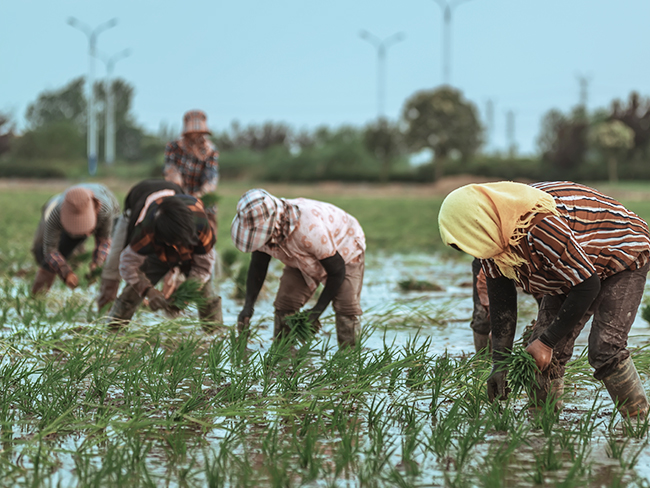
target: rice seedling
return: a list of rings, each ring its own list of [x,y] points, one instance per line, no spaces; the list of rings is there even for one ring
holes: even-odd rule
[[[536,365],[535,360],[522,346],[515,346],[509,355],[504,358],[501,362],[501,367],[507,368],[508,372],[508,384],[511,389],[513,395],[518,396],[521,391],[526,391],[531,399],[534,397],[533,388],[538,387],[537,374],[539,374],[539,370]]]
[[[220,202],[220,197],[217,193],[213,192],[208,192],[201,196],[200,198],[205,208],[211,207],[216,205]]]
[[[168,300],[168,304],[172,309],[176,309],[181,311],[186,309],[190,304],[194,304],[198,307],[206,306],[207,300],[202,290],[203,286],[199,281],[192,279],[187,279],[180,284]]]
[[[445,291],[440,285],[424,280],[418,280],[413,278],[409,278],[404,280],[398,281],[398,285],[401,291],[417,291],[421,292],[428,291],[436,291],[434,292]]]
[[[308,311],[301,311],[285,317],[287,327],[291,330],[291,334],[301,343],[305,343],[311,340],[318,331],[320,330],[321,326],[319,321],[310,319],[310,315]]]

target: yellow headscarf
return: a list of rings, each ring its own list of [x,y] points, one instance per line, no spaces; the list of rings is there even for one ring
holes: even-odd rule
[[[466,185],[451,192],[442,203],[438,219],[442,240],[447,245],[454,244],[463,251],[477,258],[484,259],[492,258],[504,276],[516,280],[515,268],[526,262],[510,248],[526,235],[528,228],[536,214],[545,213],[558,214],[555,202],[551,195],[543,191],[524,184],[505,181],[495,183]]]

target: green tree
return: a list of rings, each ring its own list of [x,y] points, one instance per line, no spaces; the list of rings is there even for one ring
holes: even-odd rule
[[[37,129],[52,123],[71,122],[77,127],[80,132],[85,132],[87,102],[84,93],[84,78],[80,77],[73,80],[60,89],[42,92],[38,97],[36,101],[28,106],[25,117],[30,129]]]
[[[448,86],[444,86],[433,90],[425,90],[416,93],[407,100],[403,109],[403,118],[406,126],[405,135],[405,142],[411,150],[416,151],[428,148],[434,152],[434,176],[436,180],[442,177],[446,160],[456,151],[463,159],[467,159],[475,153],[482,143],[483,129],[479,121],[475,105],[464,99],[460,91]]]
[[[368,151],[376,157],[380,163],[380,182],[386,182],[389,180],[391,169],[396,158],[402,153],[403,143],[403,136],[399,128],[396,124],[392,124],[386,119],[382,117],[375,122],[370,124],[365,128],[364,135],[364,142]]]
[[[584,163],[588,147],[587,137],[589,126],[589,121],[583,107],[577,107],[571,114],[565,115],[557,109],[552,109],[545,114],[542,119],[540,135],[538,137],[538,146],[542,154],[542,158],[552,167],[551,176],[565,176],[575,170]]]
[[[14,137],[13,130],[13,124],[11,124],[11,117],[7,114],[0,113],[0,156],[10,151],[12,141]]]
[[[611,120],[600,123],[593,127],[590,133],[590,141],[595,147],[601,151],[607,160],[609,182],[614,182],[618,181],[618,161],[622,156],[634,147],[635,133],[629,126],[619,120]]]

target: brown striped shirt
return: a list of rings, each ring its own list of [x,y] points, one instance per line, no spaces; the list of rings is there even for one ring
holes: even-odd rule
[[[564,181],[535,183],[531,185],[553,195],[560,216],[549,215],[531,225],[527,234],[514,248],[515,252],[527,261],[515,270],[519,282],[526,292],[552,295],[565,294],[574,286],[582,282],[596,272],[601,280],[627,269],[634,270],[646,264],[650,257],[650,235],[647,223],[617,201],[589,187],[571,182]],[[493,278],[502,276],[493,260],[482,260],[486,275]]]

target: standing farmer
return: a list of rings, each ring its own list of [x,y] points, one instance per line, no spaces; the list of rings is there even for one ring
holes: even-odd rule
[[[164,191],[153,191],[147,195],[140,195],[139,201],[144,197],[144,204],[139,212],[132,212],[129,223],[132,228],[129,243],[120,255],[119,272],[127,285],[108,313],[109,328],[118,328],[128,323],[144,298],[148,298],[150,308],[155,311],[161,309],[172,311],[163,293],[153,287],[168,271],[177,266],[187,278],[195,280],[203,285],[203,293],[207,300],[206,304],[198,309],[205,331],[212,332],[214,323],[220,322],[219,311],[220,298],[213,296],[211,280],[215,261],[215,237],[207,219],[200,200],[188,195],[174,195],[174,189]]]
[[[78,278],[67,261],[71,254],[93,233],[95,237],[95,247],[90,267],[91,271],[102,266],[110,249],[113,221],[119,215],[120,209],[118,201],[108,188],[100,184],[85,183],[73,186],[62,193],[54,196],[43,206],[41,218],[33,240],[32,251],[36,261],[40,266],[31,290],[33,294],[49,290],[58,274],[69,288],[74,289],[78,284]]]
[[[278,198],[261,189],[254,189],[246,192],[239,200],[236,215],[232,223],[231,236],[234,244],[240,251],[252,253],[247,279],[245,304],[237,319],[240,330],[247,328],[254,311],[254,305],[264,282],[271,257],[275,257],[285,265],[275,301],[274,338],[290,333],[284,317],[296,312],[305,305],[320,283],[326,284],[317,302],[309,312],[312,323],[316,323],[328,304],[332,302],[336,317],[336,329],[339,346],[355,346],[360,332],[360,299],[365,263],[365,237],[361,227],[356,219],[334,205],[304,198],[290,199]]]
[[[536,401],[544,401],[548,394],[558,397],[563,390],[563,376],[577,337],[588,319],[594,315],[589,338],[588,358],[597,379],[602,380],[621,414],[631,416],[646,416],[648,403],[644,389],[626,346],[628,334],[642,298],[650,258],[650,236],[646,222],[611,198],[591,188],[571,182],[550,182],[527,185],[511,182],[466,185],[450,193],[443,202],[439,216],[439,226],[443,242],[481,260],[486,274],[491,316],[493,359],[497,361],[510,352],[515,332],[517,309],[515,284],[522,286],[525,291],[544,295],[527,349],[533,356],[543,375]],[[506,373],[495,365],[488,381],[489,400],[506,397]]]

